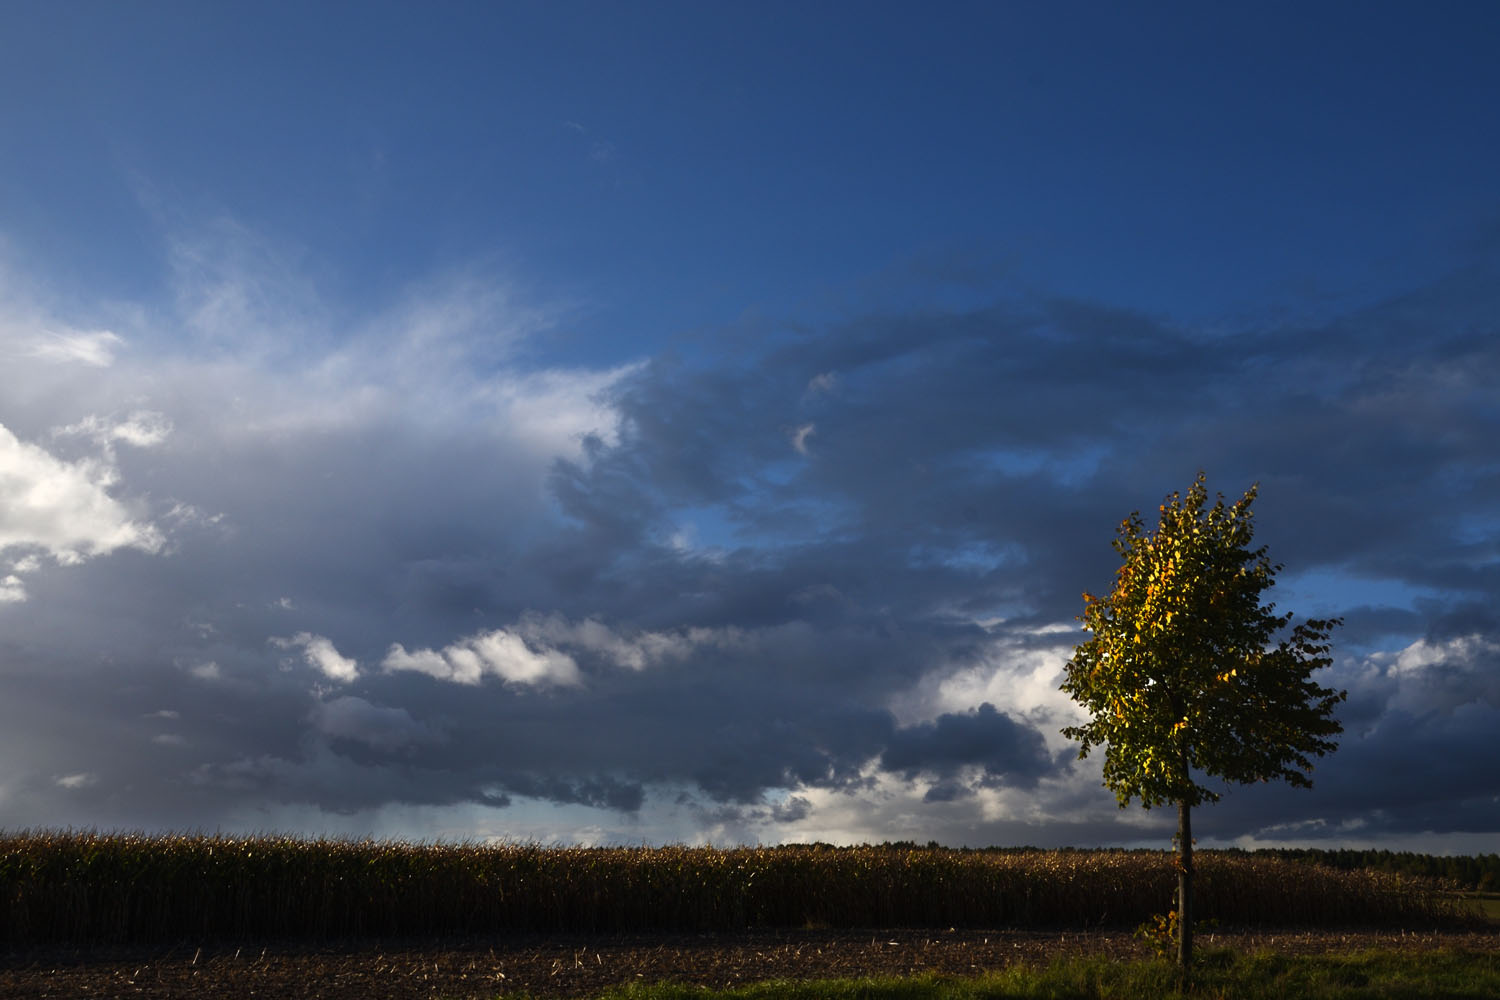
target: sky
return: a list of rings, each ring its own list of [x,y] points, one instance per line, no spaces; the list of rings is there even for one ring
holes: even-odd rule
[[[1205,474],[1231,500],[1257,482],[1256,539],[1278,564],[1277,610],[1345,619],[1319,683],[1345,691],[1340,749],[1317,762],[1312,790],[1238,785],[1194,816],[1200,845],[1368,846],[1470,854],[1500,846],[1500,220],[1500,8],[1486,3],[317,3],[24,3],[0,6],[0,826],[590,844],[936,841],[948,845],[1168,845],[1172,810],[1123,809],[1060,730],[1082,718],[1058,685],[1081,630],[1082,593],[1111,585],[1116,526]]]

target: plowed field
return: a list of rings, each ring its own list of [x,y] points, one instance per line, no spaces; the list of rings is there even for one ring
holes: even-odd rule
[[[525,991],[539,997],[586,997],[618,983],[674,981],[719,987],[764,979],[809,979],[931,973],[968,976],[1020,962],[1041,963],[1054,956],[1088,953],[1123,958],[1144,957],[1144,947],[1126,932],[1052,933],[1005,931],[856,931],[800,930],[707,935],[516,938],[411,943],[360,943],[341,948],[307,949],[289,945],[131,950],[55,950],[0,954],[0,998],[200,998],[294,998],[298,1000],[412,1000],[432,998],[492,998]],[[1500,930],[1461,933],[1341,932],[1232,933],[1200,936],[1202,946],[1229,946],[1245,952],[1268,949],[1283,953],[1450,947],[1500,951]]]

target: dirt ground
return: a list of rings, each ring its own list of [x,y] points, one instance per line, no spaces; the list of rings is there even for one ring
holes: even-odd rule
[[[119,950],[59,950],[0,953],[0,998],[69,998],[293,998],[297,1000],[427,1000],[431,998],[493,998],[526,991],[538,997],[588,997],[618,983],[673,981],[719,987],[767,979],[807,979],[929,973],[968,976],[1022,962],[1039,963],[1058,955],[1087,953],[1124,958],[1144,957],[1146,948],[1125,931],[1070,933],[964,930],[779,930],[735,934],[473,939],[464,941],[363,943],[313,949],[288,945]],[[1487,931],[1423,933],[1348,931],[1223,933],[1199,936],[1202,946],[1297,953],[1356,950],[1365,948],[1422,949],[1445,947],[1500,951],[1499,928]]]

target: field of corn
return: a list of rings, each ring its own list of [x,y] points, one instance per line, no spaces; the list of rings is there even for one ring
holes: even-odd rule
[[[740,848],[563,848],[212,836],[155,836],[25,832],[0,835],[0,942],[15,945],[278,939],[314,940],[507,933],[699,932],[767,928],[1087,928],[1133,926],[1170,907],[1176,881],[1171,853],[1141,851],[965,851],[897,846]],[[1382,872],[1345,871],[1275,858],[1199,851],[1196,900],[1199,918],[1229,926],[1418,926],[1453,917],[1452,906],[1428,884]]]

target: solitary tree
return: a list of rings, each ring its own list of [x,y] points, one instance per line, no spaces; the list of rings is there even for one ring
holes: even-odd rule
[[[1065,736],[1081,741],[1080,758],[1104,745],[1103,778],[1123,809],[1135,798],[1147,809],[1172,801],[1178,808],[1178,962],[1185,977],[1192,958],[1193,874],[1192,807],[1221,797],[1202,780],[1212,777],[1239,784],[1282,778],[1294,786],[1310,788],[1311,757],[1330,753],[1342,728],[1331,713],[1346,694],[1313,684],[1309,674],[1330,663],[1328,638],[1340,619],[1307,620],[1276,641],[1291,620],[1260,600],[1282,566],[1269,563],[1264,547],[1251,550],[1253,486],[1230,507],[1221,495],[1210,509],[1202,472],[1185,496],[1174,492],[1161,507],[1158,529],[1148,535],[1137,511],[1122,523],[1113,544],[1123,560],[1112,591],[1102,598],[1085,592],[1082,622],[1093,637],[1076,648],[1061,687],[1089,712],[1089,722],[1062,730]]]

